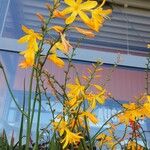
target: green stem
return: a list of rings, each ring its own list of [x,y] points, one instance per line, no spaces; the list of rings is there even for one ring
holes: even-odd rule
[[[144,131],[142,127],[139,123],[140,122],[136,122],[140,125],[140,128],[142,132],[141,134],[140,130],[137,130],[140,135],[142,140],[145,147],[145,150],[148,150],[148,145],[146,136]],[[143,134],[142,135],[142,133],[143,133]]]
[[[23,111],[17,102],[10,87],[6,74],[4,68],[3,67],[1,68],[4,75],[5,80],[10,94],[12,98],[20,112],[26,116],[28,119],[28,114],[27,116],[26,112]]]
[[[120,144],[121,148],[122,146],[120,142],[123,141],[124,137],[125,138],[127,131],[128,126],[126,125],[123,135],[112,147],[112,149],[115,149],[115,146],[119,144]]]
[[[29,91],[28,102],[28,113],[27,124],[26,139],[26,146],[25,150],[29,150],[30,136],[31,129],[30,128],[30,119],[31,107],[31,103],[32,89],[33,78],[34,72],[34,68],[32,68],[32,71],[30,81]]]
[[[85,116],[84,115],[84,120],[86,129],[89,142],[89,150],[92,150],[92,146],[91,139],[88,127],[87,121],[87,117]],[[84,102],[84,111],[86,111],[85,100]]]
[[[122,111],[118,113],[111,116],[100,128],[92,138],[91,141],[92,139],[92,143],[93,143],[96,137],[107,123],[114,117],[124,112]]]
[[[22,144],[23,130],[23,125],[24,127],[23,123],[24,119],[24,114],[22,114],[21,119],[20,131],[19,136],[19,150],[22,150]],[[23,112],[25,108],[25,78],[24,81],[24,89],[23,102]]]
[[[30,126],[30,130],[32,130],[32,127],[34,115],[35,106],[37,98],[37,94],[38,95],[37,93],[34,98],[34,100],[32,108],[31,117]],[[35,92],[36,94],[37,91],[37,87]]]
[[[39,101],[38,114],[37,126],[36,131],[36,142],[33,150],[38,150],[38,146],[39,136],[39,131],[40,123],[41,109],[41,97],[40,88],[39,91]]]
[[[32,85],[34,72],[34,68],[32,68],[32,72],[30,80],[29,96],[28,99],[28,112],[27,127],[27,131],[26,136],[27,134],[26,139],[26,149],[24,150],[28,150],[29,148],[30,134],[32,126],[34,114],[35,105],[36,101],[34,101],[32,112],[32,116],[31,117],[33,118],[30,118],[31,110],[31,101]],[[37,57],[35,59],[35,63],[37,59],[38,60],[37,63],[38,64],[40,60],[40,55],[44,42],[44,41],[47,31],[48,24],[49,24],[51,19],[53,15],[51,12],[51,15],[49,17],[44,30],[43,33],[43,38],[41,42],[40,40],[39,47],[39,52],[37,53]],[[32,119],[31,121],[30,123],[30,119]],[[42,70],[42,67],[41,68]]]

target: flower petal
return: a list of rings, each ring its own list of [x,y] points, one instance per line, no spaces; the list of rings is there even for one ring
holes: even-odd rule
[[[95,124],[98,123],[98,119],[95,117],[96,116],[91,113],[89,112],[84,112],[85,116],[89,118],[91,122]]]
[[[23,25],[22,24],[22,29],[26,34],[30,34],[31,32],[31,30],[25,26]]]
[[[22,37],[18,40],[18,43],[23,44],[21,43],[25,43],[29,41],[30,35],[26,35]]]
[[[58,58],[56,54],[51,54],[53,55],[49,55],[48,58],[50,60],[59,67],[62,68],[64,67],[64,61],[62,59]]]
[[[91,30],[87,30],[82,28],[76,27],[74,27],[78,32],[85,35],[90,38],[94,37],[95,35]]]
[[[79,15],[84,22],[89,22],[90,21],[89,17],[83,12],[81,11],[80,10]]]
[[[18,65],[21,69],[25,69],[32,66],[33,65],[28,64],[25,60],[23,61]]]
[[[73,22],[75,19],[77,15],[77,12],[73,12],[66,20],[65,23],[68,24],[74,23]]]
[[[93,8],[97,5],[97,2],[95,1],[89,1],[82,3],[80,6],[80,8],[83,10],[89,10]]]
[[[42,35],[38,33],[35,33],[35,35],[38,40],[42,40]]]
[[[75,1],[73,0],[64,0],[64,1],[67,5],[71,6],[75,5]]]
[[[68,7],[59,13],[63,16],[72,12],[72,8],[70,7]]]
[[[76,0],[77,5],[78,4],[81,4],[82,0]]]
[[[55,30],[55,31],[60,33],[61,32],[65,29],[64,28],[58,25],[54,25],[56,26],[51,27],[51,29]]]

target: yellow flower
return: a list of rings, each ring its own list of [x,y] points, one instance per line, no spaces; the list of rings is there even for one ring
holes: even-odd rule
[[[84,20],[88,19],[88,16],[83,12],[85,11],[89,11],[97,5],[97,2],[95,1],[90,1],[84,2],[82,3],[83,0],[75,0],[77,1],[73,0],[64,0],[64,2],[68,5],[70,6],[68,7],[61,12],[63,15],[70,14],[71,12],[71,15],[66,19],[65,23],[67,24],[71,24],[75,19],[78,15],[80,16],[82,20]]]
[[[58,42],[54,44],[50,51],[52,53],[56,53],[57,50],[59,50],[64,53],[66,53],[66,50],[65,52],[64,47],[62,43],[60,42]]]
[[[75,97],[79,97],[81,95],[85,95],[84,89],[85,91],[85,86],[84,86],[80,84],[78,79],[76,77],[75,84],[67,84],[68,89],[69,87],[69,93],[68,91],[69,98],[71,96]]]
[[[51,49],[50,52],[52,53],[56,53],[57,50],[59,50],[64,53],[67,54],[68,53],[70,48],[72,48],[72,47],[69,42],[69,41],[66,40],[65,35],[64,35],[61,33],[60,32],[61,38],[61,43],[60,41],[55,43]]]
[[[101,87],[101,86],[94,84],[96,85],[92,85],[99,91],[97,93],[99,94],[93,94],[92,92],[88,94],[85,95],[86,98],[90,104],[92,109],[94,109],[96,106],[96,102],[100,103],[98,104],[103,104],[105,102],[106,98],[105,93],[106,95],[106,90]]]
[[[144,150],[144,148],[140,145],[137,143],[133,141],[129,141],[131,142],[128,142],[127,146],[127,150]]]
[[[60,122],[53,122],[54,129],[58,131],[61,137],[64,133],[65,131],[65,130],[67,127],[67,122],[62,120],[58,121]]]
[[[133,110],[137,109],[137,107],[135,103],[132,103],[128,104],[123,104],[123,107],[128,110]]]
[[[150,95],[147,95],[146,97],[148,102],[150,103]]]
[[[66,100],[66,105],[70,107],[70,109],[73,109],[79,106],[80,103],[84,100],[85,92],[85,86],[84,86],[80,84],[78,79],[76,77],[75,84],[67,84],[67,87],[69,90],[67,94],[67,96],[69,100],[67,102]]]
[[[65,102],[66,106],[69,106],[71,110],[72,109],[73,109],[79,106],[79,105],[83,100],[83,98],[81,97],[79,97],[68,94],[67,97],[68,95],[69,100]]]
[[[150,44],[147,44],[147,48],[150,48]]]
[[[22,55],[24,55],[25,59],[25,60],[18,65],[22,68],[27,68],[33,66],[35,57],[35,54],[38,50],[38,46],[37,39],[40,40],[42,40],[42,36],[38,33],[35,33],[34,30],[30,29],[26,28],[28,27],[22,26],[22,30],[28,35],[26,35],[22,37],[17,41],[20,43],[27,43],[27,49],[19,53]]]
[[[56,54],[52,54],[48,56],[48,59],[58,66],[58,67],[63,68],[64,66],[64,61],[58,57],[57,56]]]
[[[61,137],[62,135],[63,139],[62,138],[61,143],[63,143],[63,149],[64,149],[68,146],[66,145],[73,144],[77,144],[75,143],[80,142],[80,139],[83,138],[83,137],[79,135],[81,133],[74,133],[70,131],[67,125],[67,122],[62,120],[59,121],[61,122],[53,122],[54,129],[58,131]]]
[[[142,118],[141,109],[139,109],[139,108],[135,103],[131,103],[129,104],[123,104],[123,106],[125,109],[123,113],[119,115],[118,116],[118,120],[119,118],[120,122],[124,122],[125,124],[129,124],[129,121],[132,121],[130,120],[135,121],[138,119],[141,119]]]
[[[70,126],[71,130],[72,128],[76,129],[74,128],[81,126],[79,127],[85,128],[84,120],[82,116],[81,118],[78,114],[78,118],[73,117],[70,122]]]
[[[143,106],[140,111],[142,113],[140,114],[149,118],[150,116],[150,95],[147,95],[146,98],[147,98],[147,102],[143,104]]]
[[[30,67],[32,67],[34,63],[35,56],[35,52],[34,52],[30,49],[28,49],[24,51],[19,54],[24,55],[25,59],[25,60],[21,62],[18,66],[22,68],[23,69]]]
[[[100,147],[104,145],[108,146],[110,149],[114,144],[112,137],[109,136],[103,133],[102,133],[100,134],[95,138],[97,139],[99,143],[98,142],[99,146]]]
[[[92,123],[97,124],[98,123],[98,119],[95,117],[96,116],[89,112],[82,112],[81,115],[78,116],[86,116]]]
[[[85,24],[90,28],[97,32],[98,32],[101,27],[102,27],[104,22],[104,18],[108,17],[106,16],[108,15],[113,12],[112,11],[111,9],[104,10],[100,7],[95,8],[97,9],[91,10],[92,17],[93,18],[84,20]]]
[[[33,50],[32,48],[32,50],[36,52],[37,50],[38,52],[38,46],[37,39],[40,40],[42,40],[42,38],[41,34],[34,32],[34,30],[30,29],[26,28],[28,27],[22,26],[22,29],[27,35],[24,36],[19,39],[18,41],[20,44],[25,43],[29,42],[27,43],[29,44],[27,45],[32,45]],[[32,47],[30,46],[28,46],[30,47]]]
[[[146,103],[142,106],[144,107],[139,110],[140,111],[142,116],[144,117],[148,117],[149,119],[150,115],[150,103]]]
[[[104,143],[112,140],[112,138],[103,133],[99,134],[96,138],[98,140],[104,140]]]
[[[63,145],[63,149],[64,149],[68,146],[66,145],[73,144],[77,144],[79,141],[80,143],[80,141],[83,137],[79,135],[81,133],[75,133],[71,132],[67,127],[65,130],[65,132],[66,132],[64,137],[61,142],[61,143],[65,143]]]
[[[24,55],[24,57],[28,63],[30,61],[31,62],[32,61],[33,62],[34,61],[35,53],[33,50],[33,44],[32,46],[31,44],[27,46],[27,49],[19,53],[22,55]]]

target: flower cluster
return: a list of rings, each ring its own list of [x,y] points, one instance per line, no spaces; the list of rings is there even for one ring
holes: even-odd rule
[[[137,104],[135,103],[123,104],[124,112],[122,114],[118,115],[118,117],[121,123],[122,122],[128,124],[132,121],[136,121],[141,119],[148,118],[150,117],[150,95],[145,95],[147,96],[143,96],[140,100],[142,101],[143,98],[146,98],[146,101],[143,103]]]
[[[18,66],[23,69],[32,68],[32,72],[30,82],[27,109],[28,109],[27,113],[17,105],[23,116],[27,118],[26,149],[27,150],[29,149],[32,128],[36,106],[37,103],[38,111],[36,135],[36,141],[33,149],[38,149],[39,142],[44,135],[44,133],[49,134],[49,141],[48,141],[50,149],[92,149],[96,144],[101,150],[104,146],[109,149],[117,149],[118,144],[122,149],[122,144],[125,149],[130,149],[141,148],[136,139],[145,137],[140,132],[142,127],[139,122],[140,121],[150,117],[150,95],[142,96],[137,103],[120,104],[122,108],[122,110],[107,120],[98,130],[93,136],[91,133],[91,125],[98,126],[100,121],[94,111],[98,108],[96,107],[104,104],[108,96],[105,84],[94,83],[95,79],[101,80],[100,74],[102,62],[98,61],[89,68],[87,68],[87,74],[79,74],[76,67],[72,61],[75,54],[75,51],[78,47],[81,41],[77,42],[76,45],[70,43],[69,35],[70,31],[76,32],[82,35],[82,38],[94,38],[96,34],[100,30],[104,23],[105,19],[110,18],[107,16],[112,13],[112,9],[103,9],[106,0],[102,0],[101,4],[94,0],[64,0],[65,7],[60,7],[60,0],[53,0],[53,5],[48,3],[46,5],[49,13],[48,18],[44,17],[40,12],[36,14],[41,22],[41,31],[37,32],[22,25],[22,29],[26,35],[25,35],[17,41],[22,44],[26,42],[26,50],[19,53],[25,58]],[[52,118],[49,118],[49,125],[40,133],[40,121],[43,97],[43,94],[46,99],[49,107]],[[64,77],[63,83],[60,83],[50,71],[46,70],[44,66],[48,60],[49,63],[54,63],[57,67],[64,68],[62,78]],[[122,137],[117,136],[115,132],[119,126],[124,124],[126,128]],[[50,97],[54,96],[55,102],[61,105],[60,112],[57,112]],[[70,82],[70,70],[74,70],[76,74],[75,81]],[[61,58],[59,56],[59,51],[68,59],[68,64]],[[116,125],[111,122],[113,117],[117,117],[118,121]],[[61,19],[64,25],[57,24],[57,20],[55,24],[55,18],[56,19]],[[32,93],[34,89],[33,100],[33,105],[31,105]],[[127,135],[126,131],[129,127],[131,132]],[[144,138],[143,142],[147,148],[147,144]],[[75,24],[75,22],[79,23],[80,21],[81,26]],[[48,49],[44,49],[45,44],[47,45]],[[124,141],[128,138],[127,145]],[[21,127],[23,133],[23,121]],[[51,24],[51,19],[54,23],[52,26]],[[56,36],[51,36],[54,32]],[[49,91],[52,94],[49,96]],[[50,132],[47,131],[50,127]],[[19,140],[22,140],[21,135]],[[148,49],[150,46],[148,43]],[[13,98],[15,100],[14,95]]]
[[[54,63],[59,67],[64,67],[64,61],[60,58],[59,58],[57,54],[57,50],[58,50],[65,54],[68,54],[69,50],[73,48],[72,47],[69,42],[65,37],[65,33],[64,35],[65,30],[70,30],[72,29],[86,36],[91,38],[95,36],[93,32],[93,31],[97,31],[97,33],[102,26],[104,22],[104,19],[111,13],[111,9],[103,10],[102,6],[104,5],[105,1],[106,0],[103,0],[102,5],[101,3],[100,7],[96,1],[90,1],[84,2],[81,0],[64,0],[65,4],[69,6],[65,8],[66,9],[60,11],[56,9],[55,8],[53,12],[53,18],[54,20],[57,16],[58,17],[65,19],[66,27],[66,28],[59,25],[55,25],[49,28],[46,32],[50,32],[52,29],[60,35],[60,38],[56,41],[52,39],[47,39],[46,43],[50,44],[49,54],[47,58]],[[39,49],[38,45],[37,40],[42,40],[42,38],[41,34],[33,32],[35,31],[24,26],[22,26],[22,30],[27,34],[18,40],[19,43],[26,43],[27,41],[27,50],[24,51],[20,53],[20,54],[24,55],[25,59],[26,60],[22,62],[18,65],[22,68],[27,68],[33,66],[36,60],[35,61],[35,56]],[[71,26],[71,25],[75,20],[79,20],[81,19],[91,30],[84,29],[76,26]],[[43,16],[39,13],[37,15],[43,25],[43,29],[47,25],[46,21]],[[52,12],[51,7],[48,3],[46,6],[47,6],[50,12]],[[58,7],[58,1],[57,1],[53,3]],[[89,14],[91,14],[91,18],[89,18]],[[77,15],[81,17],[80,18],[78,19]],[[71,14],[70,17],[66,15]],[[44,43],[44,38],[43,41]],[[43,51],[39,52],[40,53]]]

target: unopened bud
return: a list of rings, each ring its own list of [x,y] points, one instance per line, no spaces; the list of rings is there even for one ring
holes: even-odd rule
[[[50,11],[51,11],[51,5],[49,3],[45,3],[46,8]]]
[[[44,16],[40,13],[36,13],[36,15],[42,23],[45,23]]]

